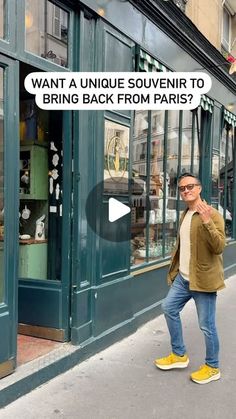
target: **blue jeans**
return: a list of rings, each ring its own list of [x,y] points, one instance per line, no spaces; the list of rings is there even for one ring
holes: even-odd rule
[[[206,349],[206,354],[205,363],[211,367],[218,368],[219,364],[218,354],[219,356],[219,342],[215,322],[216,296],[216,292],[209,292],[211,293],[193,291],[189,290],[189,282],[183,278],[179,273],[173,283],[165,299],[162,304],[163,311],[165,316],[171,339],[172,352],[180,356],[186,353],[186,350],[183,339],[181,319],[179,314],[187,302],[192,298],[194,299],[197,311],[199,326],[204,334]]]

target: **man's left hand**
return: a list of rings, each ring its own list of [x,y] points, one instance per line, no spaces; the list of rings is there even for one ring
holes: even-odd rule
[[[203,223],[208,223],[210,220],[213,212],[213,208],[204,202],[203,201],[197,205],[196,209],[199,214],[200,217]]]

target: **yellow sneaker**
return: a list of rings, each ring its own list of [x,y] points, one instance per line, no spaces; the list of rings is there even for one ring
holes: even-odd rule
[[[211,381],[220,379],[221,376],[219,368],[214,368],[209,366],[205,364],[205,365],[200,366],[199,370],[196,371],[191,374],[190,378],[195,382],[199,384],[205,384],[211,382]]]
[[[187,355],[179,356],[173,353],[172,352],[169,356],[161,358],[155,360],[154,363],[156,366],[157,367],[163,370],[168,370],[176,368],[185,368],[187,367],[189,363],[189,359]]]

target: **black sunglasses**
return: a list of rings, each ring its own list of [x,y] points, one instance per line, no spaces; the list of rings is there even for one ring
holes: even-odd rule
[[[184,186],[180,186],[178,187],[180,192],[184,192],[186,188],[188,191],[193,190],[193,189],[195,186],[199,186],[199,183],[194,183],[196,184],[188,184]]]

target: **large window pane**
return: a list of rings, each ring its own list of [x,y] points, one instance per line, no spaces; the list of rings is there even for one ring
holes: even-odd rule
[[[134,135],[132,143],[132,179],[134,183],[134,186],[132,193],[132,204],[131,221],[132,225],[131,244],[131,260],[132,264],[140,264],[146,261],[146,247],[147,243],[146,236],[146,227],[147,207],[146,203],[147,179],[147,147],[148,125],[148,111],[137,111],[135,114]],[[135,185],[139,185],[141,186],[136,188]]]
[[[197,112],[193,113],[192,114],[193,134],[193,139],[192,137],[193,145],[193,150],[192,163],[191,170],[194,175],[199,176],[200,153],[199,149],[199,145],[200,125],[200,107]]]
[[[190,172],[191,170],[191,165],[192,145],[192,112],[190,111],[183,111],[183,124],[182,137],[182,141],[181,158],[182,172]]]
[[[6,23],[5,19],[6,9],[6,0],[0,0],[0,38],[5,38],[5,29]]]
[[[227,237],[232,237],[232,225],[233,203],[233,146],[234,142],[233,129],[227,125],[226,125],[223,131],[222,136],[220,148],[220,201],[218,209],[224,217],[225,221],[225,229]]]
[[[198,133],[200,117],[200,110],[192,112],[193,111],[183,111],[182,128],[182,133],[181,156],[181,173],[187,172],[191,172],[198,176],[199,172],[199,133]]]
[[[0,68],[0,302],[4,301],[3,300],[4,290],[4,110],[3,103],[4,105],[3,86],[3,82],[4,72],[2,68]]]
[[[144,191],[140,196],[133,194],[132,223],[132,264],[138,264],[155,261],[170,256],[176,241],[178,219],[183,207],[183,203],[179,201],[179,196],[177,188],[177,177],[180,172],[191,171],[198,175],[199,169],[199,125],[197,117],[198,111],[191,112],[167,111],[156,110],[151,112],[141,111],[135,113],[134,130],[134,135],[132,143],[132,168],[133,178],[142,183]]]
[[[36,1],[34,0],[26,0],[25,20],[26,42],[26,50],[30,52],[46,59],[56,64],[66,67],[68,66],[68,39],[69,17],[69,13],[58,6],[47,0]]]
[[[167,145],[166,168],[166,204],[165,223],[165,227],[164,231],[165,235],[165,256],[170,255],[172,251],[175,244],[176,239],[177,219],[177,200],[178,196],[177,191],[177,176],[178,170],[179,148],[179,129],[180,111],[168,111],[168,126]]]
[[[219,176],[219,170],[220,160],[219,153],[217,152],[213,152],[212,163],[212,185],[211,204],[216,208],[220,207],[219,206],[220,199]]]
[[[161,258],[163,255],[163,231],[164,213],[166,212],[167,200],[164,195],[168,193],[168,180],[164,171],[164,146],[165,124],[165,111],[154,111],[151,115],[151,141],[150,164],[150,193],[149,197],[150,201],[149,224],[149,245],[148,250],[150,260]]]

